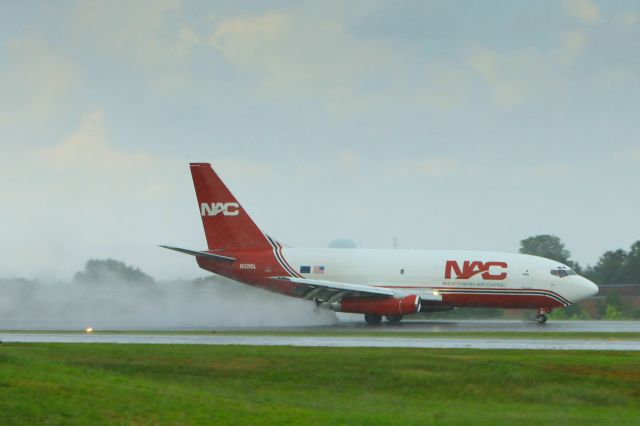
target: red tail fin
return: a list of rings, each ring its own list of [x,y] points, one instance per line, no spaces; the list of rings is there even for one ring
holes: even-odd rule
[[[272,249],[266,238],[213,170],[209,163],[191,163],[190,167],[198,202],[198,206],[202,219],[209,250],[221,249],[230,251],[245,250]]]

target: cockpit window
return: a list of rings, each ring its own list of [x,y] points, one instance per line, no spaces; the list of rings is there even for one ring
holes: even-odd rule
[[[571,275],[576,275],[576,273],[574,270],[567,268],[559,268],[555,269],[553,269],[549,272],[553,275],[561,278],[564,277]]]

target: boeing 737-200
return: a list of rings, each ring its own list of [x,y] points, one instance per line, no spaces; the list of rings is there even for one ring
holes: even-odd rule
[[[544,323],[552,309],[564,307],[597,293],[599,288],[587,279],[576,274],[570,267],[555,261],[530,255],[479,251],[393,250],[321,248],[288,248],[260,230],[208,163],[191,163],[190,168],[209,250],[200,251],[167,246],[163,247],[194,256],[200,268],[236,281],[286,295],[313,301],[317,307],[342,312],[363,314],[367,324],[379,324],[384,316],[390,322],[400,322],[404,315],[453,309],[460,307],[480,307],[534,309],[538,323]]]

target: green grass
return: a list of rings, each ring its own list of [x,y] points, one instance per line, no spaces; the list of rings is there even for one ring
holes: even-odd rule
[[[417,424],[490,425],[503,424],[526,425],[554,424],[571,425],[640,425],[640,358],[637,353],[615,352],[368,348],[322,348],[178,345],[42,344],[2,344],[0,348],[0,424],[251,424]]]

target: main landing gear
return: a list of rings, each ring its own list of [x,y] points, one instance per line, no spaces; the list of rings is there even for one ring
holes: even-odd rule
[[[382,315],[374,314],[364,314],[365,322],[369,325],[378,325],[381,323],[382,319]]]
[[[394,324],[398,324],[402,321],[403,317],[403,315],[387,315],[386,318],[389,323]]]
[[[547,308],[539,308],[536,315],[535,320],[537,323],[542,325],[546,323],[548,319],[547,315],[546,314],[551,312],[551,309]]]
[[[382,315],[374,314],[364,314],[365,322],[369,325],[380,325],[382,320]],[[387,321],[391,324],[398,324],[403,320],[403,315],[387,315],[386,317]]]

